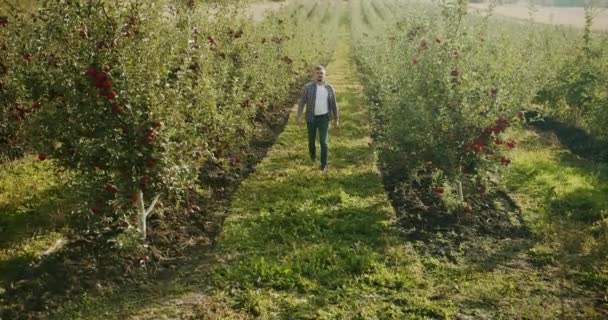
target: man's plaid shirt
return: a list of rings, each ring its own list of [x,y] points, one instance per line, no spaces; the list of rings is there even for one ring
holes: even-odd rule
[[[303,111],[304,106],[306,105],[306,118],[307,122],[314,122],[314,111],[316,99],[316,93],[317,89],[315,80],[306,84],[303,88],[300,100],[298,106],[298,117],[300,117]],[[339,115],[335,92],[330,83],[324,82],[324,85],[328,92],[328,103],[329,119],[339,119]]]

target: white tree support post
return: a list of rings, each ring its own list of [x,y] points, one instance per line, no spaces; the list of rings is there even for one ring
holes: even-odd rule
[[[464,202],[464,196],[463,192],[462,183],[461,181],[458,181],[457,186],[458,193],[460,201]]]
[[[146,239],[147,231],[147,226],[146,224],[147,218],[154,208],[160,196],[158,195],[155,197],[150,205],[146,211],[143,197],[143,193],[140,189],[139,191],[139,198],[138,205],[140,213],[140,230],[142,234],[142,239],[144,240]]]
[[[58,239],[52,246],[41,254],[39,255],[42,256],[48,256],[54,253],[62,248],[68,242],[66,238],[62,237],[63,238]]]

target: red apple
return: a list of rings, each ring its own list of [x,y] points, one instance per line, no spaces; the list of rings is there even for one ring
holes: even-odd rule
[[[155,129],[148,129],[147,134],[146,132],[146,137],[144,138],[144,142],[147,144],[155,140],[156,138],[156,131],[153,130]]]
[[[120,114],[124,112],[124,107],[122,105],[118,104],[113,104],[113,106],[112,107],[114,112]]]
[[[96,69],[92,67],[89,67],[86,72],[86,75],[91,78],[92,78],[96,77],[97,73]]]
[[[97,72],[95,76],[98,81],[102,82],[106,80],[108,78],[106,73],[104,72]]]

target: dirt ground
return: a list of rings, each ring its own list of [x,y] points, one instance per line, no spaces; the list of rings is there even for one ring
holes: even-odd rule
[[[580,7],[549,7],[535,6],[533,16],[534,20],[538,22],[556,24],[581,28],[584,26],[584,8]],[[529,19],[529,7],[524,3],[513,4],[498,6],[494,9],[496,14],[512,18],[525,19]],[[602,9],[597,11],[592,28],[599,31],[604,31],[608,30],[608,9]],[[483,12],[487,10],[488,4],[471,3],[470,6],[472,13],[479,12]]]

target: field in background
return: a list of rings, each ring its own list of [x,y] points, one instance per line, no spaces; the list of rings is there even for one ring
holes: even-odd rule
[[[275,12],[286,6],[288,3],[288,1],[263,1],[259,2],[254,2],[249,5],[249,12],[256,21],[260,21],[265,15],[271,12]]]
[[[542,23],[570,26],[579,28],[583,28],[585,20],[584,8],[580,7],[555,7],[533,6],[532,17],[535,21]],[[498,6],[493,10],[495,14],[507,17],[519,19],[530,19],[530,7],[524,3],[518,3]],[[599,8],[592,27],[595,30],[608,30],[608,10],[604,8]],[[470,3],[470,12],[477,13],[486,13],[489,4],[474,3]]]

